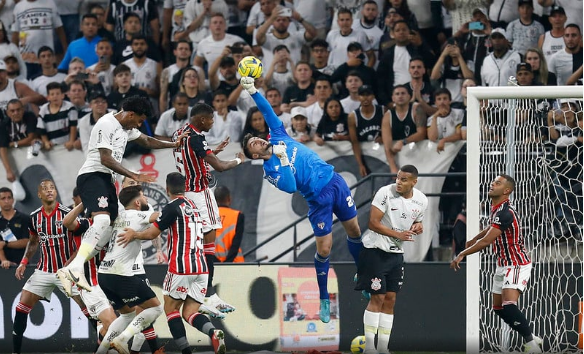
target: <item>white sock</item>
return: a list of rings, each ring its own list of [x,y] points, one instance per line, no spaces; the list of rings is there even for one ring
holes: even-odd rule
[[[106,354],[110,347],[110,342],[120,334],[132,321],[136,316],[136,311],[126,314],[122,314],[111,323],[106,334],[99,347],[95,354]]]
[[[393,324],[394,316],[395,315],[391,314],[380,313],[379,321],[378,338],[378,342],[377,349],[380,354],[389,354],[389,350],[388,347],[392,328]]]
[[[375,336],[377,333],[379,325],[380,313],[365,310],[363,318],[365,339],[365,351],[376,351],[375,342]]]
[[[109,240],[111,235],[110,218],[109,214],[98,214],[93,219],[93,223],[85,233],[83,237],[81,245],[76,256],[69,266],[71,268],[83,271],[83,266],[86,261],[94,256],[97,252],[95,251],[96,247],[100,250]]]
[[[133,351],[139,352],[140,351],[145,340],[146,339],[143,333],[140,332],[140,333],[135,334],[133,338],[131,349]]]
[[[126,342],[132,337],[136,334],[139,333],[151,324],[162,314],[163,310],[162,305],[157,306],[149,308],[144,310],[139,314],[135,318],[118,337],[123,341]]]

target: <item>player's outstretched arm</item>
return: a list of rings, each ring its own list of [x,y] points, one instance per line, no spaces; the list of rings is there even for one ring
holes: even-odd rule
[[[221,172],[231,169],[242,163],[245,159],[245,155],[241,152],[238,152],[235,159],[229,160],[227,161],[219,159],[214,153],[207,154],[203,159],[212,166],[216,171]]]
[[[185,132],[177,138],[176,141],[171,141],[173,142],[161,140],[142,134],[135,141],[140,145],[144,147],[152,149],[156,149],[175,148],[180,147],[182,139],[186,138],[188,136],[188,132]]]
[[[144,231],[138,232],[130,228],[125,228],[124,233],[120,233],[117,238],[116,244],[123,246],[124,248],[131,242],[137,239],[142,240],[152,240],[156,238],[161,234],[161,230],[157,227],[153,225]]]
[[[258,92],[254,85],[254,79],[250,77],[242,77],[240,82],[243,87],[248,91],[255,102],[260,111],[263,115],[266,122],[271,130],[274,130],[278,128],[283,125],[282,121],[276,115],[268,101]]]
[[[100,160],[102,165],[117,173],[122,175],[133,179],[139,182],[146,182],[150,183],[155,181],[154,177],[148,175],[136,173],[126,168],[120,163],[115,160],[112,155],[112,150],[105,148],[99,148],[100,156]]]

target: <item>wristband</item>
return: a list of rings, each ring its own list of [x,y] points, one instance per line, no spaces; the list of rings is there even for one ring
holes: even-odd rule
[[[242,160],[241,159],[237,157],[238,158],[236,158],[233,160],[231,161],[236,161],[237,166],[238,165],[242,163]]]
[[[23,257],[20,263],[21,265],[25,265],[25,267],[28,263],[28,259],[25,257]]]
[[[407,139],[408,138],[404,138],[402,141],[403,145],[407,145],[408,144]]]

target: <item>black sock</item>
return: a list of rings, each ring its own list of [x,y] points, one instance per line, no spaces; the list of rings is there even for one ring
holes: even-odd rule
[[[159,349],[160,347],[157,340],[157,336],[155,332],[152,324],[145,328],[142,332],[144,335],[152,353],[153,353]]]
[[[92,326],[96,331],[97,329],[97,325],[98,321],[92,318],[88,318],[89,321]]]
[[[215,328],[208,318],[204,315],[198,313],[194,313],[189,317],[187,322],[201,332],[206,334],[210,337],[212,337],[214,333]]]
[[[25,331],[27,326],[28,312],[23,312],[18,310],[17,308],[14,320],[13,331],[13,353],[20,354],[22,345],[23,335]]]
[[[192,354],[190,346],[186,337],[186,331],[184,326],[182,322],[182,318],[178,312],[175,312],[167,314],[167,320],[170,331],[173,338],[178,348],[181,350],[182,354]]]
[[[525,342],[529,342],[533,340],[533,336],[527,320],[523,313],[518,309],[516,304],[507,304],[503,306],[502,312],[503,314],[502,318],[511,328],[517,332],[524,338]]]
[[[205,297],[209,297],[215,294],[215,290],[213,286],[214,264],[215,255],[213,254],[205,254],[205,257],[207,264],[209,270],[208,277],[207,291]]]

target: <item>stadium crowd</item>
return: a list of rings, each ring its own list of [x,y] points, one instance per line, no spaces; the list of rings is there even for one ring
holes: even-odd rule
[[[232,142],[240,142],[247,133],[265,139],[269,127],[248,93],[239,85],[238,62],[250,54],[263,60],[263,77],[255,82],[257,89],[265,96],[291,136],[302,143],[313,141],[320,145],[350,140],[361,176],[371,173],[361,155],[360,143],[372,140],[384,146],[390,173],[399,171],[394,157],[405,145],[427,139],[435,141],[440,152],[446,143],[466,139],[466,88],[473,86],[507,86],[510,75],[516,77],[516,85],[582,85],[582,1],[561,0],[320,0],[174,0],[146,1],[112,0],[91,3],[61,0],[1,0],[0,13],[0,156],[10,183],[19,177],[9,158],[10,151],[33,145],[46,151],[61,143],[68,150],[86,150],[91,129],[104,113],[119,110],[122,99],[136,95],[149,98],[156,112],[141,127],[141,133],[169,141],[176,130],[187,123],[192,105],[205,101],[215,109],[215,123],[207,135],[208,144],[218,144],[229,136]],[[582,145],[582,115],[543,114],[541,124],[550,140],[564,145]],[[578,102],[568,100],[549,107],[567,112],[581,112]],[[145,153],[149,150],[130,142],[124,156]],[[465,171],[465,164],[456,159],[451,171]],[[461,208],[460,203],[451,213],[453,222]]]

